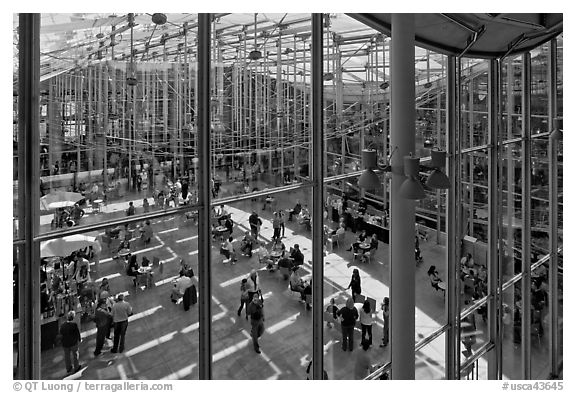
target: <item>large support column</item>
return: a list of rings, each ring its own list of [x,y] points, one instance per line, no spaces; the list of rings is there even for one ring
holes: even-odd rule
[[[40,287],[39,244],[32,241],[38,233],[39,214],[39,109],[40,59],[40,14],[21,14],[19,16],[19,26],[18,115],[18,164],[19,220],[20,236],[25,239],[23,253],[19,255],[19,272],[18,277],[19,299],[19,354],[18,375],[19,379],[40,379],[40,303],[39,299]]]
[[[447,230],[447,264],[446,283],[447,287],[446,300],[446,320],[449,327],[447,331],[445,344],[446,372],[446,379],[450,380],[459,379],[459,300],[459,288],[458,267],[460,243],[460,226],[457,213],[460,188],[460,174],[459,167],[460,163],[459,148],[459,102],[458,67],[459,63],[454,56],[448,56],[447,61],[447,145],[448,159],[447,172],[451,185],[447,192],[447,216],[446,220]]]
[[[500,100],[500,64],[498,60],[491,60],[489,64],[488,77],[488,125],[489,129],[488,142],[488,228],[488,338],[497,346],[488,354],[488,379],[498,379],[500,365],[498,356],[502,343],[499,337],[499,328],[502,322],[502,313],[497,311],[502,309],[502,299],[499,295],[500,280],[499,273],[499,247],[500,211],[498,179],[498,159],[499,155],[498,136],[498,128],[500,116],[499,104]]]
[[[391,144],[398,149],[392,160],[392,173],[390,199],[391,205],[390,255],[391,277],[391,345],[392,379],[415,379],[415,270],[413,242],[415,222],[414,201],[402,198],[399,194],[399,189],[405,178],[403,171],[403,157],[415,152],[415,104],[414,47],[415,39],[413,14],[396,14],[392,15],[392,43],[390,60],[391,68]]]
[[[211,13],[200,13],[198,17],[198,71],[197,75],[198,87],[197,95],[198,105],[198,147],[199,169],[198,187],[199,191],[198,247],[199,311],[199,378],[205,380],[211,379],[212,371],[211,340],[211,252],[210,226],[211,180],[210,167],[210,85],[210,51],[211,39],[210,35]]]
[[[550,332],[549,336],[550,340],[550,378],[558,378],[559,372],[558,321],[558,211],[558,141],[550,139],[548,148],[549,170],[549,228],[550,250],[549,277],[549,302]],[[550,40],[550,49],[548,52],[548,95],[549,102],[548,115],[548,131],[552,131],[554,122],[557,115],[557,39]]]
[[[530,270],[531,264],[531,221],[530,223],[531,215],[531,144],[531,120],[530,112],[531,94],[531,59],[529,51],[522,56],[522,152],[521,156],[522,166],[522,178],[521,182],[522,188],[522,275],[521,288],[522,310],[522,325],[521,330],[522,340],[521,344],[522,366],[522,375],[523,379],[531,379],[531,334],[530,330],[531,324],[531,274]],[[507,213],[511,215],[512,211]]]
[[[312,93],[312,152],[311,173],[313,186],[312,193],[312,239],[313,249],[312,260],[313,264],[312,269],[313,317],[312,322],[313,344],[313,379],[320,381],[323,377],[323,263],[323,208],[324,202],[323,193],[324,187],[323,183],[324,153],[323,108],[323,14],[316,13],[312,15],[312,69],[311,73]]]

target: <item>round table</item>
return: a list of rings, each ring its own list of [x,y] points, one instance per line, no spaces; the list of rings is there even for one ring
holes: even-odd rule
[[[443,282],[441,281],[437,283],[438,287],[439,289],[440,287],[440,289],[445,291],[446,289],[446,284]]]
[[[125,248],[118,252],[118,256],[126,258],[127,257],[131,254],[131,251],[129,249],[125,249]]]
[[[143,266],[139,268],[138,271],[140,274],[144,274],[148,273],[152,271],[152,267],[150,266]]]
[[[358,247],[364,251],[368,251],[370,248],[370,243],[360,243]]]

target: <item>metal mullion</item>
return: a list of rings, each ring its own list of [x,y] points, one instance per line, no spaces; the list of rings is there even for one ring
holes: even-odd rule
[[[211,180],[210,159],[210,71],[211,62],[210,55],[211,39],[210,28],[212,20],[210,13],[198,13],[198,72],[197,76],[198,84],[197,98],[198,102],[198,147],[199,169],[198,187],[199,191],[198,249],[199,305],[199,378],[203,380],[210,380],[212,375],[211,292],[211,254],[210,223]]]
[[[531,63],[530,52],[523,54],[522,61],[522,132],[523,136],[522,147],[522,249],[522,271],[523,279],[521,285],[522,307],[522,341],[521,345],[522,363],[522,375],[524,379],[531,379],[531,276],[530,272],[531,256],[531,246],[530,242],[531,238],[531,200],[531,153],[530,120],[531,107],[530,109],[531,95],[530,85],[531,79]]]
[[[452,380],[459,379],[459,313],[459,290],[458,269],[460,237],[458,217],[457,212],[460,205],[458,195],[461,185],[459,181],[461,176],[459,171],[460,157],[458,153],[459,129],[459,72],[460,60],[448,55],[447,62],[447,100],[446,104],[447,112],[447,144],[448,158],[447,173],[452,186],[447,192],[447,217],[446,221],[447,231],[447,270],[446,316],[445,320],[449,327],[445,341],[446,351],[445,365],[446,371],[446,379]]]
[[[323,104],[323,14],[315,12],[312,16],[312,75],[311,79],[312,87],[312,150],[311,176],[313,185],[312,192],[312,246],[313,250],[312,259],[313,263],[312,280],[313,305],[312,312],[312,330],[313,346],[312,351],[313,365],[312,374],[314,380],[323,380],[323,355],[324,351],[323,340],[323,283],[324,279],[323,228],[323,214],[324,198],[323,194],[324,186],[322,180],[325,161],[324,153]]]
[[[488,293],[489,297],[488,308],[488,338],[490,342],[494,342],[498,349],[492,352],[489,358],[488,369],[489,379],[496,379],[500,368],[500,359],[498,355],[502,343],[499,339],[498,331],[502,324],[502,313],[498,312],[502,307],[502,298],[497,295],[500,282],[498,249],[499,249],[500,210],[498,180],[498,167],[499,147],[497,143],[499,132],[500,75],[500,64],[498,60],[491,60],[489,64],[488,79],[489,98],[488,103],[488,122],[489,126],[488,145],[488,208],[489,212],[488,217]]]
[[[39,243],[33,240],[39,229],[39,131],[40,54],[40,14],[20,13],[18,28],[19,43],[18,64],[18,150],[19,154],[18,169],[19,216],[22,225],[20,227],[25,241],[24,252],[20,255],[18,280],[19,298],[18,303],[20,331],[18,341],[18,375],[20,379],[41,379],[40,345],[40,260]]]

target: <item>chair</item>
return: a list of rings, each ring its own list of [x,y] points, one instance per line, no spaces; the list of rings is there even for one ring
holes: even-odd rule
[[[371,251],[368,251],[364,252],[363,256],[364,262],[369,263],[370,263],[371,259]]]
[[[356,297],[354,301],[354,303],[361,303],[363,304],[366,299],[366,297],[365,296],[360,294],[361,295],[356,295]]]
[[[341,233],[332,235],[327,240],[327,242],[331,244],[331,251],[333,251],[334,247],[334,245],[337,245],[338,247],[339,248],[341,244],[344,240],[345,235],[345,231]]]
[[[376,306],[377,304],[376,300],[370,297],[366,297],[366,299],[370,304],[371,309],[375,314],[376,310]]]

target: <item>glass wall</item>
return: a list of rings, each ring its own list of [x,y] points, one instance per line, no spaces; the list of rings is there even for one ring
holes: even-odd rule
[[[198,84],[205,75],[198,75],[197,14],[42,15],[38,170],[40,195],[35,245],[39,248],[41,351],[41,378],[58,380],[76,372],[76,364],[67,365],[56,337],[69,314],[83,337],[79,350],[81,372],[78,379],[199,379],[199,279],[210,283],[212,379],[304,379],[311,376],[313,312],[323,317],[324,368],[329,379],[360,379],[392,360],[389,338],[390,250],[390,160],[396,151],[390,144],[390,38],[344,15],[324,15],[323,113],[324,119],[324,206],[312,205],[312,100],[311,19],[309,14],[229,14],[216,16],[211,24],[210,127],[210,207],[211,277],[199,277],[199,182],[202,172],[198,139]],[[521,378],[521,323],[531,322],[531,377],[544,378],[549,372],[550,301],[550,205],[550,176],[553,161],[559,167],[559,247],[562,243],[562,148],[557,157],[550,157],[550,118],[562,117],[562,71],[558,68],[558,113],[550,114],[549,44],[532,52],[531,107],[522,106],[522,56],[503,59],[500,84],[499,145],[489,144],[489,62],[477,59],[461,60],[459,123],[461,192],[457,202],[460,233],[447,234],[447,194],[425,187],[426,197],[416,202],[414,241],[415,284],[416,376],[420,379],[443,379],[453,371],[446,369],[448,299],[455,299],[460,318],[458,367],[463,368],[462,379],[489,378],[486,345],[492,341],[490,319],[503,324],[502,377]],[[416,47],[416,155],[421,156],[420,179],[424,184],[431,170],[428,160],[431,150],[446,150],[448,137],[446,56]],[[18,323],[21,221],[24,217],[19,201],[18,160],[22,159],[18,131],[18,97],[15,93],[13,147],[14,320]],[[489,271],[498,264],[488,258],[490,247],[499,247],[503,283],[509,286],[500,297],[505,306],[498,315],[488,315]],[[363,150],[376,150],[378,186],[368,191],[358,186]],[[461,245],[455,264],[460,291],[446,287],[449,274],[447,236],[455,236]],[[489,243],[493,207],[488,202],[492,187],[498,187],[499,245]],[[310,286],[313,266],[323,263],[323,292],[312,295]],[[132,306],[124,345],[119,341],[123,317],[116,311],[124,301]],[[312,239],[312,209],[323,209],[323,237]],[[489,157],[495,148],[498,153],[498,184],[489,183]],[[525,114],[530,114],[530,152],[521,140]],[[359,315],[352,329],[339,319],[346,308]],[[530,156],[530,190],[523,180],[523,156]],[[116,333],[107,334],[105,321],[114,307]],[[522,322],[522,302],[532,302],[531,316]],[[313,295],[322,296],[322,310],[311,309]],[[262,313],[265,333],[254,343],[254,332],[258,333]],[[528,298],[519,286],[528,280],[533,287]],[[312,252],[322,246],[324,259],[314,262]],[[256,366],[245,367],[245,359],[256,352]],[[530,210],[521,204],[523,194],[530,193]],[[435,267],[442,284],[432,281],[431,267]],[[521,266],[529,252],[531,273]],[[521,240],[530,232],[530,250]],[[557,65],[563,64],[560,38]],[[78,30],[68,31],[69,23],[77,23]]]

